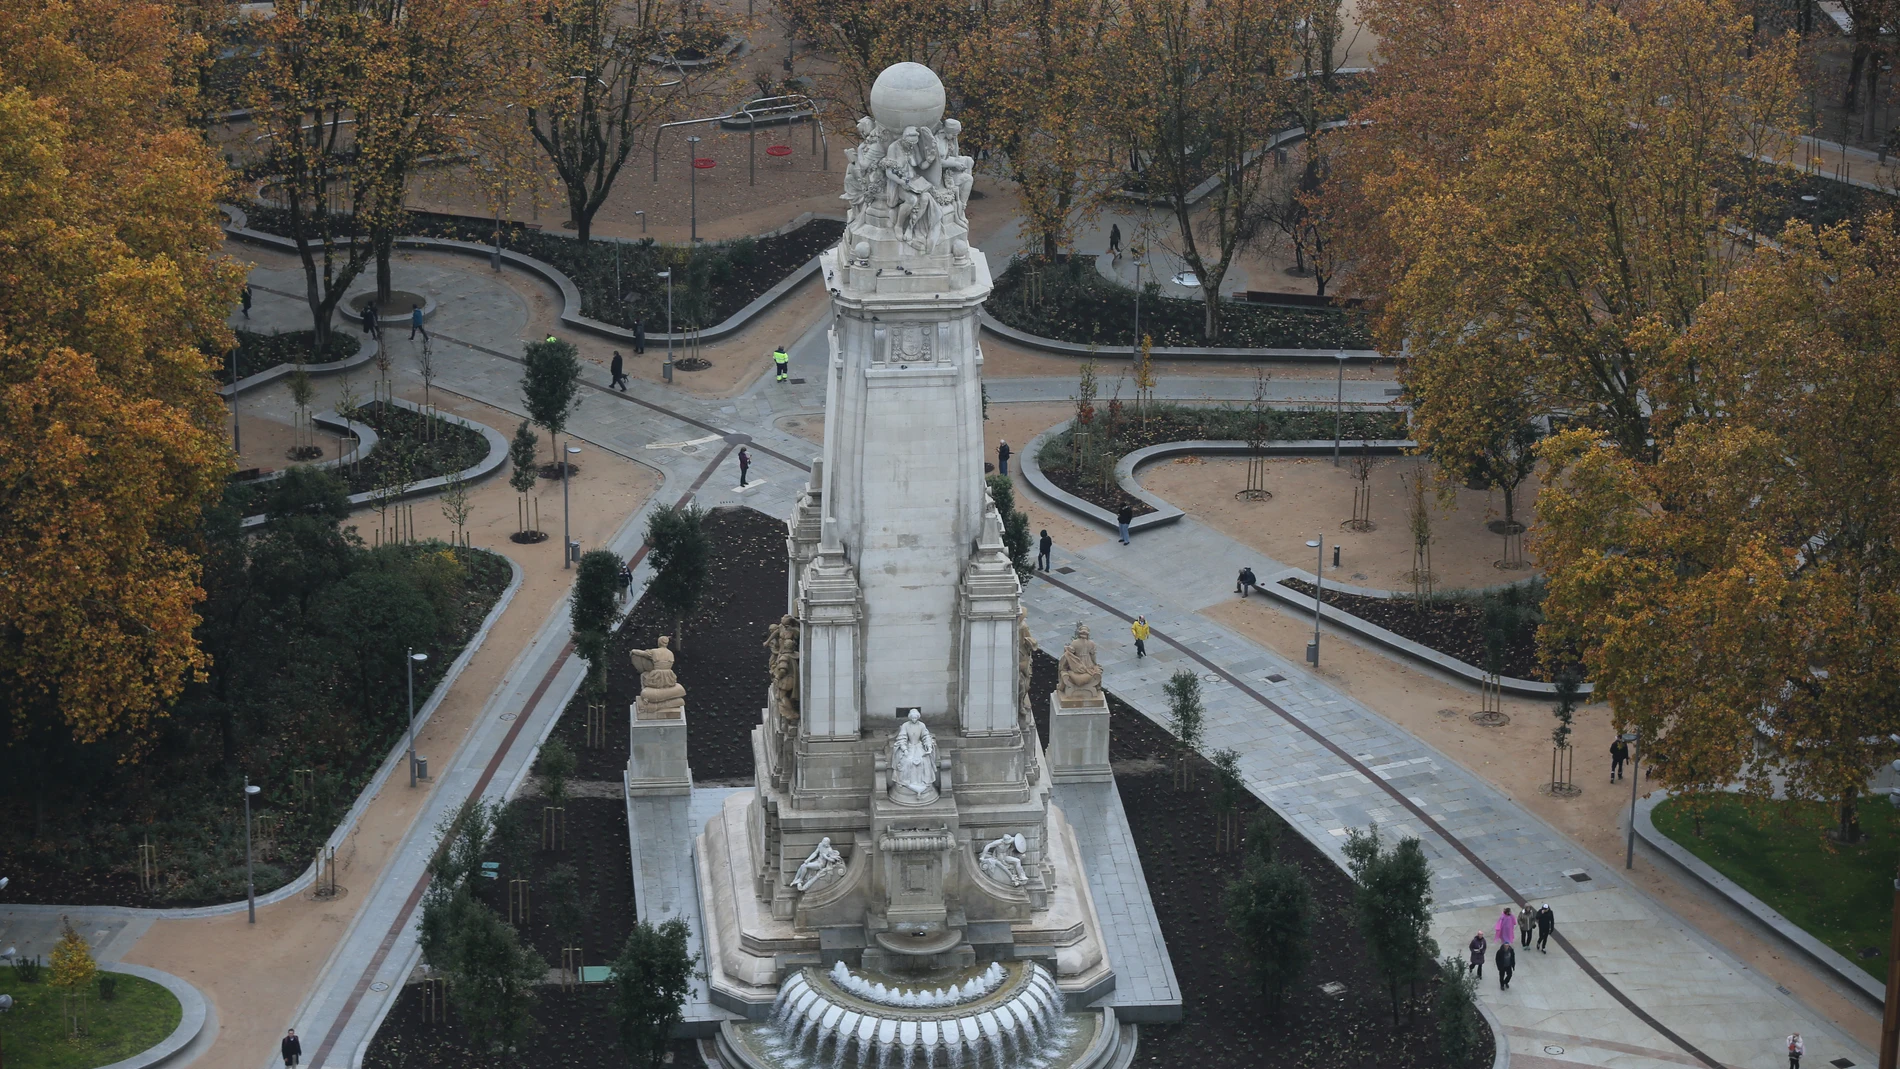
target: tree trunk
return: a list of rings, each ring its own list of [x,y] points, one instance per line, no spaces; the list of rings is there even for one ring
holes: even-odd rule
[[[588,209],[589,196],[585,184],[571,183],[567,185],[567,196],[570,206],[570,213],[578,241],[585,243],[591,240],[591,223],[594,212]]]
[[[1505,516],[1504,517],[1507,527],[1515,527],[1515,492],[1518,484],[1514,482],[1501,485],[1503,495]]]
[[[1204,340],[1211,344],[1219,340],[1220,333],[1220,316],[1218,284],[1211,280],[1203,278],[1204,322],[1203,334]]]
[[[1043,257],[1045,261],[1053,263],[1058,255],[1058,249],[1055,234],[1051,232],[1046,232],[1042,236]]]
[[[374,239],[376,262],[376,302],[379,312],[389,305],[392,290],[391,263],[394,235],[387,232],[379,232]]]
[[[1850,70],[1847,76],[1843,104],[1844,110],[1850,113],[1858,106],[1858,92],[1861,75],[1868,65],[1873,45],[1869,42],[1864,40],[1856,40]],[[1857,38],[1861,36],[1861,21],[1857,18],[1854,23]],[[1876,72],[1879,66],[1874,63]],[[1870,93],[1869,100],[1871,105],[1872,97]]]
[[[1839,822],[1837,833],[1839,840],[1844,843],[1852,843],[1860,841],[1860,831],[1858,821],[1858,790],[1849,787],[1843,794],[1839,803]]]

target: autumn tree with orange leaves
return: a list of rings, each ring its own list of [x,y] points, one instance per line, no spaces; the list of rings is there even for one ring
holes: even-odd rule
[[[132,0],[0,0],[0,273],[0,478],[6,502],[0,516],[0,701],[10,748],[125,737],[135,753],[156,717],[206,663],[193,641],[200,568],[189,546],[204,507],[217,498],[233,463],[219,430],[223,414],[207,352],[223,352],[232,339],[223,322],[242,285],[242,271],[221,256],[215,204],[224,178],[223,166],[182,118],[192,109],[191,68],[198,41],[178,28],[170,5]]]
[[[1546,446],[1552,476],[1540,503],[1535,549],[1551,572],[1544,645],[1580,649],[1600,697],[1612,702],[1618,720],[1636,725],[1661,782],[1692,800],[1738,780],[1750,796],[1825,800],[1837,807],[1837,838],[1858,839],[1857,813],[1871,770],[1900,749],[1900,482],[1900,425],[1890,418],[1900,374],[1900,231],[1891,212],[1868,217],[1855,235],[1846,225],[1817,233],[1797,223],[1748,260],[1728,291],[1709,298],[1687,331],[1657,348],[1653,370],[1654,460],[1631,454],[1608,437],[1579,429]]]
[[[1539,414],[1562,410],[1597,428],[1633,458],[1649,454],[1652,438],[1644,402],[1660,348],[1693,324],[1703,303],[1724,289],[1744,247],[1729,230],[1753,212],[1769,174],[1756,158],[1780,158],[1798,114],[1793,42],[1756,40],[1750,21],[1728,0],[1651,0],[1614,6],[1579,0],[1489,0],[1461,5],[1435,0],[1375,0],[1368,15],[1381,39],[1378,91],[1334,158],[1356,203],[1341,209],[1355,221],[1360,288],[1384,298],[1379,341],[1389,353],[1405,347],[1415,434],[1425,447],[1483,435],[1459,424],[1478,417],[1455,384],[1480,360],[1518,363]]]

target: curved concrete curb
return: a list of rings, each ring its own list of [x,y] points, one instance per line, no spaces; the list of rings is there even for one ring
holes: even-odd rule
[[[375,339],[364,339],[356,355],[344,360],[319,363],[308,363],[301,365],[307,376],[318,377],[344,373],[365,366],[375,359],[380,347]],[[218,387],[220,395],[228,399],[270,384],[295,373],[298,364],[279,364],[235,382]]]
[[[204,1028],[207,1018],[207,1005],[203,996],[194,986],[171,974],[149,967],[124,963],[117,963],[100,971],[126,974],[159,984],[177,998],[181,1008],[181,1021],[171,1034],[159,1043],[128,1058],[106,1065],[100,1069],[145,1069],[163,1064],[171,1059],[195,1039]]]
[[[1409,658],[1475,685],[1486,682],[1486,674],[1477,667],[1442,653],[1335,607],[1321,603],[1319,610],[1321,618],[1337,627]],[[1314,612],[1315,599],[1279,584],[1281,579],[1294,579],[1314,583],[1314,574],[1290,568],[1262,577],[1257,590],[1308,615]],[[1497,681],[1501,691],[1517,696],[1548,700],[1556,700],[1555,684],[1500,675]],[[1587,699],[1593,692],[1593,684],[1586,682],[1579,685],[1578,698]]]
[[[560,291],[563,303],[559,319],[561,325],[629,344],[635,339],[632,331],[580,314],[581,300],[578,288],[566,274],[551,264],[504,248],[499,254],[502,261],[539,277]],[[815,257],[726,319],[697,333],[701,341],[715,341],[740,332],[754,318],[819,272],[819,257]],[[232,217],[224,231],[231,237],[278,250],[295,252],[295,240],[247,228],[248,216],[236,205],[221,204],[219,208]],[[494,246],[456,240],[411,236],[395,239],[396,247],[439,251],[490,259],[495,256]],[[786,225],[760,237],[780,236],[816,219],[842,220],[842,216],[829,213],[804,213]],[[684,342],[688,336],[684,333],[646,332],[646,343]],[[250,388],[248,379],[239,382],[239,391]],[[314,373],[318,365],[306,365],[306,371]],[[406,322],[406,314],[393,322]]]
[[[1178,522],[1184,514],[1181,509],[1142,488],[1134,477],[1138,468],[1164,458],[1186,454],[1247,455],[1251,448],[1243,441],[1193,440],[1160,444],[1127,453],[1116,466],[1117,482],[1126,493],[1148,504],[1156,511],[1135,517],[1130,526],[1131,534]],[[1117,529],[1114,513],[1055,486],[1041,470],[1038,455],[1045,440],[1067,429],[1073,420],[1060,423],[1035,436],[1016,456],[1024,478],[1040,494],[1060,508],[1113,531]],[[1318,455],[1332,450],[1332,440],[1297,440],[1266,443],[1262,450],[1269,456]],[[1371,441],[1371,450],[1380,455],[1398,455],[1415,446],[1412,441]]]
[[[1377,350],[1348,349],[1155,347],[1149,351],[1155,360],[1241,361],[1278,360],[1300,360],[1336,362],[1338,353],[1345,352],[1348,362],[1361,363],[1392,359]],[[1063,355],[1091,357],[1126,355],[1127,346],[1086,345],[1033,335],[1003,323],[985,310],[979,308],[978,319],[983,329],[1014,343],[1031,348]]]
[[[1639,801],[1635,811],[1635,827],[1638,837],[1716,893],[1751,915],[1817,964],[1860,992],[1877,1008],[1885,1004],[1886,987],[1838,953],[1655,828],[1652,818],[1653,810],[1670,795],[1668,791],[1659,789]]]
[[[365,424],[358,423],[333,413],[312,413],[313,422],[343,434],[355,436],[357,444],[348,452],[336,458],[304,465],[320,470],[341,467],[373,452],[381,439],[376,432]],[[252,485],[281,479],[289,468],[275,470],[248,481]],[[302,462],[293,462],[294,466]]]
[[[480,432],[488,444],[488,453],[480,462],[457,473],[420,480],[403,492],[392,497],[392,501],[426,496],[446,486],[451,480],[459,477],[464,483],[474,483],[487,477],[500,469],[507,460],[509,441],[492,428],[453,414],[438,412],[438,418]],[[347,500],[353,507],[371,503],[377,495],[374,490],[350,495]],[[240,526],[246,529],[263,525],[269,521],[266,515],[255,515],[243,518]],[[397,407],[419,412],[422,406],[402,398],[394,398]],[[343,419],[344,424],[354,427],[359,425]],[[375,441],[375,435],[371,432],[371,446]],[[332,426],[338,421],[330,420]]]
[[[1509,1069],[1510,1059],[1509,1045],[1501,1021],[1482,999],[1473,999],[1484,1022],[1490,1031],[1494,1042],[1494,1055],[1492,1069]]]
[[[517,561],[493,550],[510,565],[511,577],[508,585],[422,706],[416,723],[426,725],[523,584],[526,574]],[[161,908],[59,904],[8,904],[7,911],[45,915],[67,913],[84,908],[89,914],[167,919],[197,919],[227,915],[248,910],[247,900],[218,905],[197,907]],[[407,751],[407,738],[399,738],[325,843],[325,849],[340,848],[357,825],[369,804],[402,763]],[[274,904],[301,894],[314,883],[316,872],[314,862],[292,881],[255,899],[258,907]],[[114,964],[113,968],[128,971],[140,967]]]

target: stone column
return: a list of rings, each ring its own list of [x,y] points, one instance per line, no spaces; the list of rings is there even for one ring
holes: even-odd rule
[[[965,736],[1012,734],[1018,730],[1017,675],[1019,602],[1021,589],[1002,542],[1000,517],[993,507],[987,511],[983,534],[962,583],[960,602],[962,633],[962,685],[960,727]]]
[[[823,520],[824,535],[816,558],[807,566],[801,586],[798,616],[801,623],[801,737],[857,741],[863,722],[859,632],[863,616],[862,595],[853,570],[845,561],[842,548],[837,542],[835,520]]]

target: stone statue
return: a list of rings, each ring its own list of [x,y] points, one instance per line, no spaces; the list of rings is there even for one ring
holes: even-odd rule
[[[922,721],[920,710],[913,708],[905,721],[894,735],[891,746],[890,768],[893,798],[903,800],[904,794],[927,801],[933,799],[937,792],[936,742]]]
[[[859,169],[857,148],[846,148],[845,153],[847,162],[845,168],[844,191],[839,198],[847,201],[847,225],[856,220],[863,205],[870,195]]]
[[[678,681],[672,669],[676,655],[669,649],[670,637],[661,635],[656,648],[645,650],[635,649],[630,651],[630,661],[641,674],[641,689],[636,702],[635,719],[668,719],[683,714],[685,689]]]
[[[1026,850],[1026,840],[1019,834],[1005,835],[989,842],[983,847],[979,859],[981,870],[993,879],[1020,887],[1029,881],[1020,857]]]
[[[967,206],[973,187],[974,158],[961,155],[951,155],[943,158],[942,165],[943,186],[954,194],[954,213],[951,220],[967,229]]]
[[[1066,703],[1090,703],[1104,700],[1101,682],[1103,673],[1096,660],[1095,645],[1089,637],[1089,628],[1078,623],[1073,640],[1066,646],[1059,663],[1059,699]]]
[[[959,120],[952,118],[947,118],[942,121],[940,131],[937,136],[938,151],[941,158],[947,162],[950,158],[960,155],[960,133],[962,126]]]
[[[822,838],[808,857],[802,862],[788,883],[792,888],[802,893],[808,891],[818,883],[832,877],[842,875],[846,867],[846,863],[839,851],[832,846],[830,836]]]
[[[799,676],[799,626],[795,617],[789,614],[770,627],[765,645],[768,652],[768,667],[771,674],[771,684],[779,714],[787,721],[795,723],[799,718],[798,680]]]
[[[1028,722],[1033,724],[1033,708],[1030,694],[1033,671],[1033,662],[1036,646],[1033,636],[1026,622],[1026,614],[1019,610],[1018,636],[1019,640],[1017,684],[1017,701],[1019,712]]]

